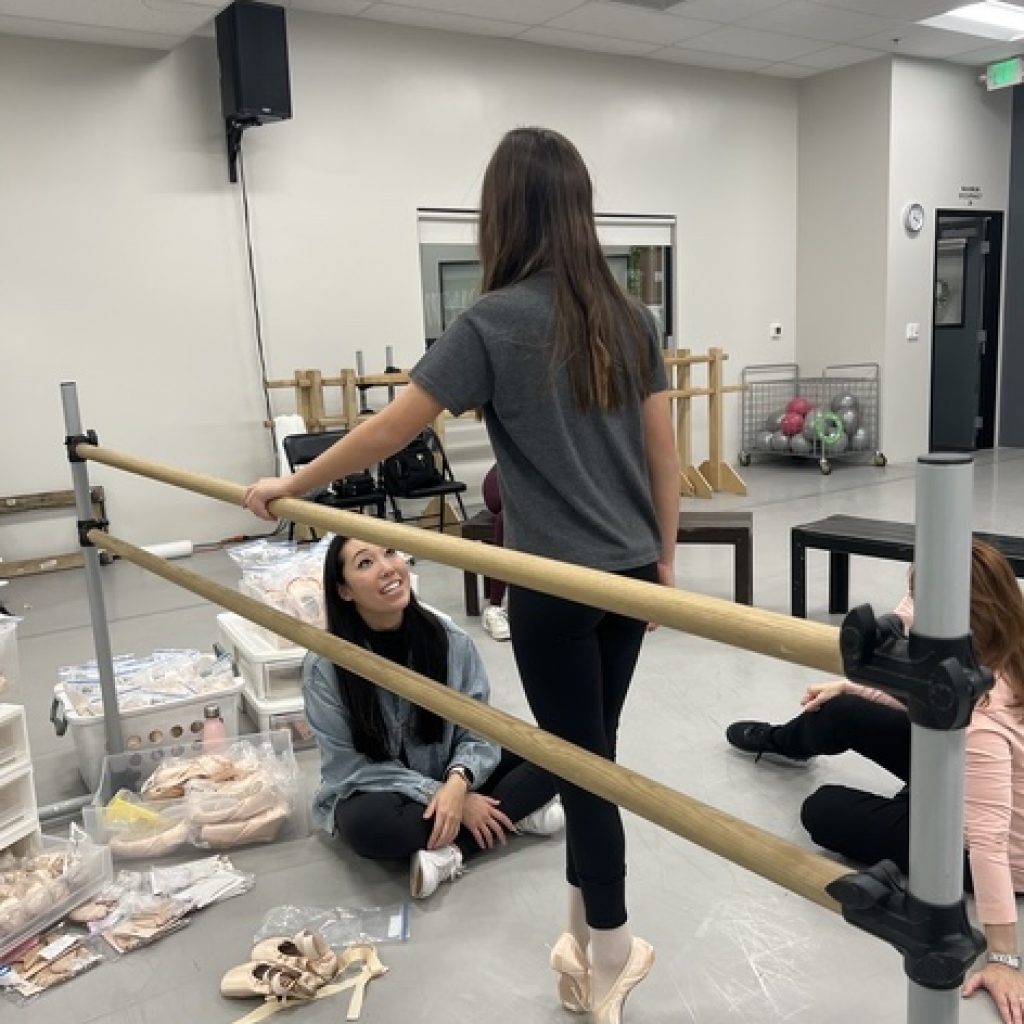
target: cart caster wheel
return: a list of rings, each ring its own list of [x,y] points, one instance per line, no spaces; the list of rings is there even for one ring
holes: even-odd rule
[[[819,462],[820,471],[822,475],[830,475],[832,468],[829,460],[822,458]]]
[[[887,458],[881,451],[874,453],[873,464],[877,467],[883,467],[887,465]]]
[[[750,453],[746,451],[740,451],[738,454],[738,461],[740,465],[745,467],[750,465],[751,461]]]

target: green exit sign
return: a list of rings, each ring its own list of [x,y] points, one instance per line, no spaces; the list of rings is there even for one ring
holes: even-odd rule
[[[986,84],[989,91],[1015,86],[1024,82],[1024,57],[1015,57],[991,64],[986,69]]]

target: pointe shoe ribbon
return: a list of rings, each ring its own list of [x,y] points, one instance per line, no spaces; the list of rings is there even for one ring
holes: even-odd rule
[[[348,948],[338,958],[338,975],[343,974],[352,964],[361,963],[361,969],[342,982],[328,984],[317,991],[313,999],[320,1000],[350,989],[354,989],[346,1016],[348,1022],[358,1021],[362,1011],[367,986],[370,981],[387,973],[388,969],[380,960],[375,947],[368,945],[356,945]],[[296,1004],[294,1000],[288,1003],[267,1001],[264,1005],[237,1020],[234,1024],[258,1024],[280,1010]]]
[[[612,987],[599,1004],[593,1007],[592,1024],[622,1024],[622,1010],[628,995],[649,973],[653,965],[655,956],[653,947],[643,939],[633,937],[630,953],[625,965]]]
[[[552,949],[550,956],[550,966],[559,975],[558,986],[559,997],[563,1007],[573,1013],[586,1013],[590,1008],[590,969],[584,953],[578,942],[571,933],[566,932],[559,937]]]

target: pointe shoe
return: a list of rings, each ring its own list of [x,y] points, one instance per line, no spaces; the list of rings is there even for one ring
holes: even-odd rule
[[[630,953],[625,965],[612,987],[599,1004],[593,1007],[592,1024],[621,1024],[623,1007],[629,994],[649,973],[653,965],[655,956],[653,947],[642,939],[633,937]]]
[[[109,846],[113,855],[124,859],[155,858],[168,855],[176,850],[187,841],[189,834],[188,824],[183,820],[172,824],[168,827],[154,832],[117,835],[110,835]]]
[[[290,813],[288,802],[280,801],[265,811],[248,820],[219,822],[202,826],[199,832],[198,845],[207,845],[213,848],[229,848],[255,842],[272,842]]]
[[[558,975],[558,993],[563,1008],[573,1013],[586,1013],[590,1008],[590,968],[583,950],[578,942],[571,933],[566,932],[559,937],[551,951],[549,964]]]
[[[316,975],[325,981],[330,981],[338,972],[339,965],[337,956],[320,934],[307,929],[301,931],[292,937],[271,937],[260,941],[252,948],[251,960],[283,964]]]
[[[292,1002],[313,999],[323,980],[313,975],[280,963],[249,962],[230,969],[223,977],[220,984],[221,994],[229,998],[263,998],[284,1002]]]
[[[280,794],[270,778],[265,775],[255,775],[238,782],[224,783],[208,790],[189,789],[189,810],[191,819],[195,824],[202,825],[241,821],[250,819],[268,810],[279,802]]]

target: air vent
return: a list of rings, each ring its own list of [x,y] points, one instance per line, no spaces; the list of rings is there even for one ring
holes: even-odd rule
[[[623,6],[639,8],[661,12],[663,12],[673,7],[682,5],[683,0],[607,0],[605,1],[618,6]]]

